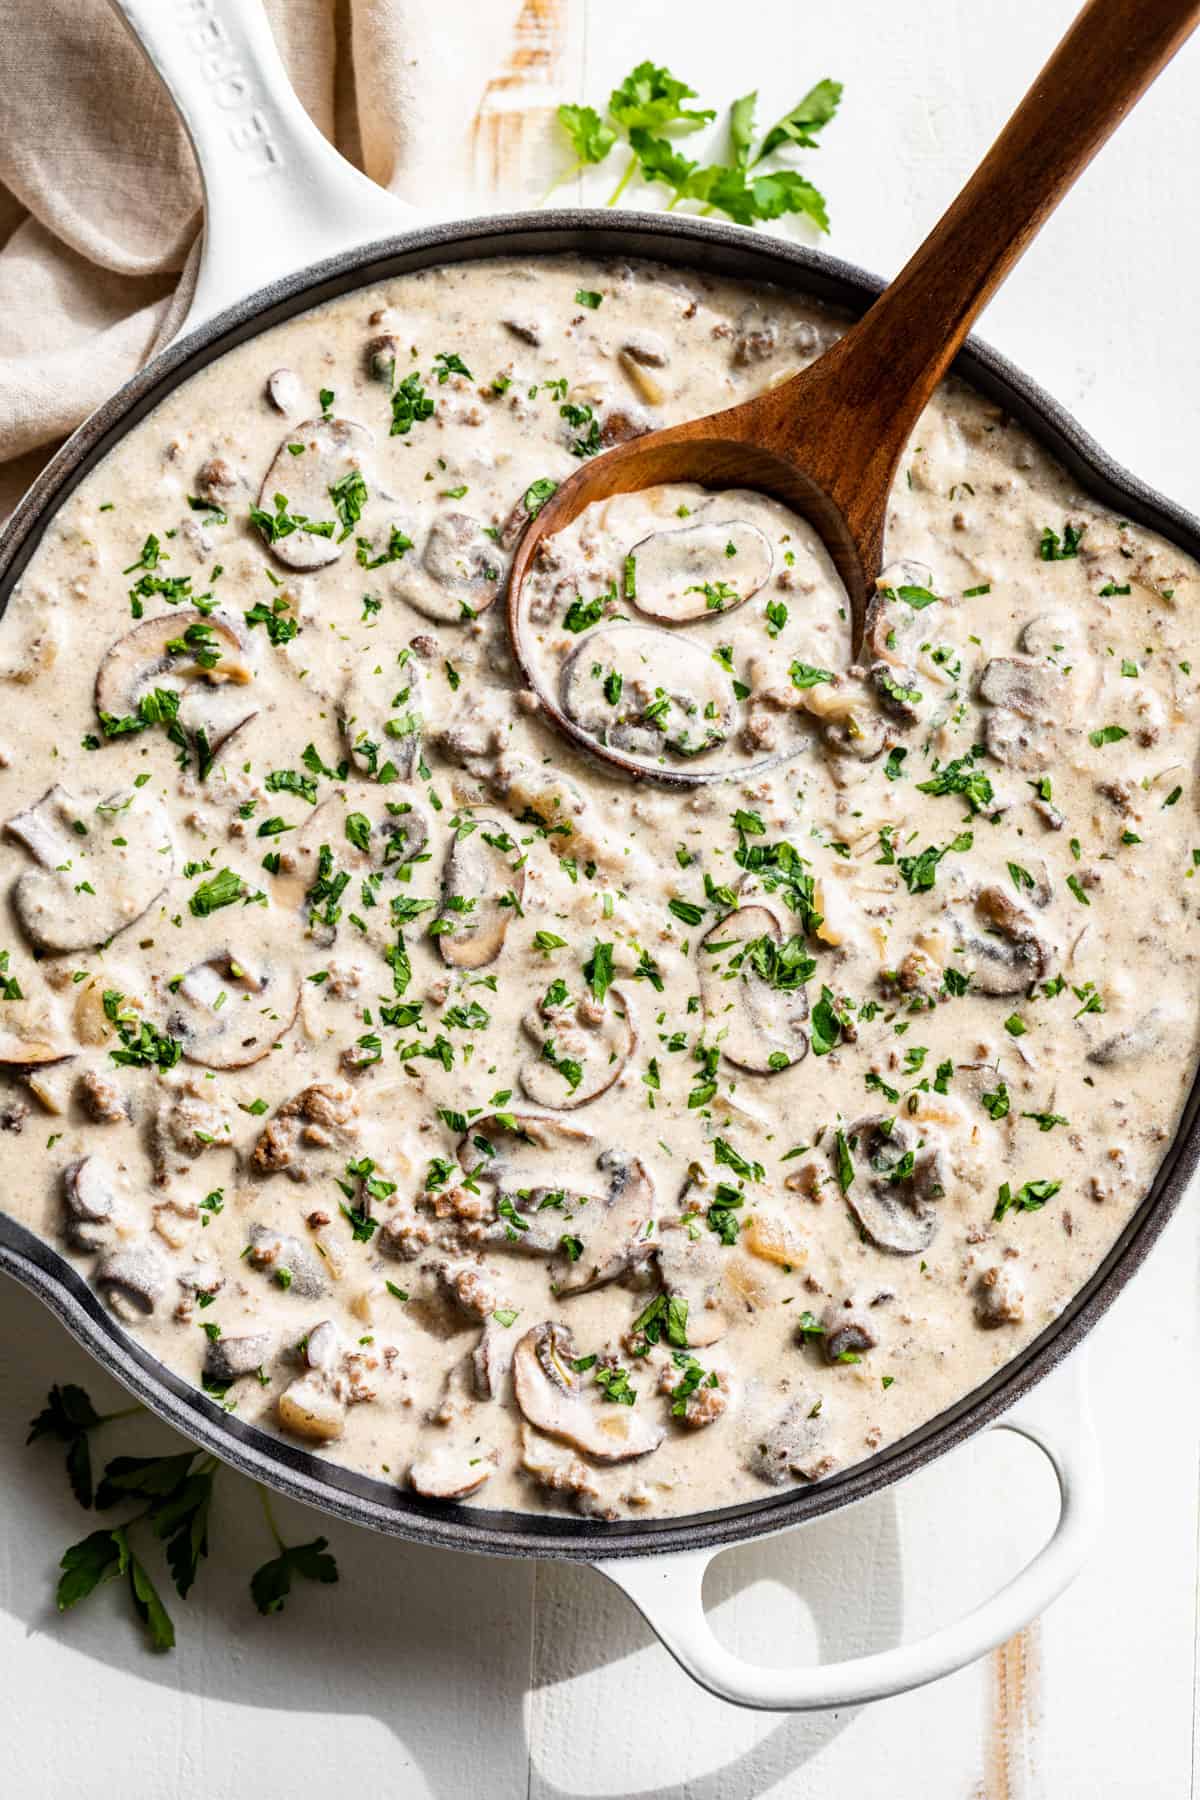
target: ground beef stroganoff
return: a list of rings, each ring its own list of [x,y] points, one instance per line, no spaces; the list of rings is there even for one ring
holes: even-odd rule
[[[1171,546],[1099,508],[995,405],[950,381],[921,419],[892,500],[885,567],[854,664],[845,597],[812,529],[764,496],[667,487],[594,506],[545,548],[530,581],[526,658],[578,727],[643,768],[623,777],[581,756],[549,725],[511,656],[504,606],[508,564],[526,522],[578,462],[637,432],[733,404],[814,358],[841,327],[808,301],[654,266],[552,259],[435,269],[348,296],[258,336],[184,384],[121,441],[60,508],[11,597],[0,643],[0,868],[8,906],[0,1006],[0,1160],[6,1209],[58,1246],[141,1342],[221,1404],[337,1461],[443,1501],[616,1516],[698,1511],[825,1477],[903,1435],[982,1382],[1052,1320],[1097,1265],[1154,1177],[1192,1076],[1195,1047],[1196,568]],[[675,791],[655,778],[684,768],[725,778]]]

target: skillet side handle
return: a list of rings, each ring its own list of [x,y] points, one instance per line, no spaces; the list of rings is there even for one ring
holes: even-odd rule
[[[1074,1391],[1047,1396],[1053,1406],[1031,1396],[995,1422],[992,1428],[1017,1432],[1037,1445],[1053,1466],[1060,1488],[1060,1515],[1050,1541],[1012,1581],[968,1615],[917,1642],[853,1660],[796,1670],[761,1668],[741,1660],[719,1644],[706,1618],[702,1600],[703,1574],[717,1551],[707,1549],[678,1555],[598,1561],[593,1566],[624,1591],[683,1670],[716,1697],[747,1708],[777,1711],[809,1711],[858,1705],[905,1692],[963,1668],[1006,1641],[1038,1615],[1073,1581],[1095,1543],[1103,1515],[1103,1471],[1087,1404],[1083,1372],[1076,1369]]]
[[[188,133],[199,164],[205,200],[205,230],[195,295],[180,332],[189,332],[244,296],[320,259],[397,233],[411,216],[410,209],[353,168],[325,138],[294,94],[260,0],[109,0],[166,87]]]

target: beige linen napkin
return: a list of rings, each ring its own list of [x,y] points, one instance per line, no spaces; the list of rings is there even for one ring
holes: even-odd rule
[[[0,0],[0,519],[62,438],[140,365],[181,319],[193,273],[188,265],[200,228],[200,190],[191,152],[164,91],[104,0]],[[320,129],[374,179],[420,207],[465,193],[470,120],[512,30],[521,0],[267,0],[267,11],[294,85]]]

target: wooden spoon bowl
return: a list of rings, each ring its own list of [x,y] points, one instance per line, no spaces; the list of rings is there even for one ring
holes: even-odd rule
[[[553,494],[526,529],[514,558],[508,588],[508,625],[516,658],[549,719],[581,750],[627,775],[679,788],[751,775],[782,760],[781,756],[711,768],[668,766],[637,758],[601,743],[569,717],[526,647],[525,581],[545,542],[597,501],[668,482],[762,491],[809,521],[822,539],[847,593],[855,657],[861,646],[867,605],[882,565],[889,495],[912,430],[978,314],[1080,173],[1200,20],[1200,0],[1089,0],[974,175],[893,283],[819,360],[781,384],[727,410],[646,434],[588,461]]]

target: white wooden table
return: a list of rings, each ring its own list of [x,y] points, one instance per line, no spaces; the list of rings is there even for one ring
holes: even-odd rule
[[[1197,1562],[1198,1213],[1194,1194],[1092,1340],[1092,1383],[1110,1493],[1104,1538],[1088,1571],[1048,1615],[993,1658],[937,1686],[865,1711],[787,1719],[745,1714],[701,1694],[675,1669],[622,1598],[588,1570],[434,1554],[331,1526],[342,1584],[295,1593],[285,1617],[258,1618],[244,1580],[270,1550],[253,1490],[233,1475],[220,1482],[212,1560],[178,1619],[181,1646],[168,1658],[146,1653],[112,1590],[62,1621],[51,1605],[56,1555],[88,1526],[67,1492],[55,1451],[23,1449],[24,1426],[52,1379],[83,1381],[99,1401],[120,1402],[46,1314],[14,1285],[0,1288],[0,1670],[4,1691],[3,1792],[31,1800],[74,1794],[271,1800],[325,1794],[645,1797],[939,1800],[1179,1800],[1193,1792]],[[717,105],[758,84],[766,117],[827,73],[846,81],[844,110],[811,168],[831,200],[835,252],[892,273],[973,165],[1074,10],[1074,2],[840,0],[824,7],[774,0],[528,0],[508,69],[498,71],[475,127],[472,181],[445,212],[535,203],[563,158],[549,116],[558,99],[599,99],[641,57],[667,61]],[[1200,163],[1200,42],[1189,47],[1084,180],[989,313],[983,332],[1066,403],[1110,449],[1167,492],[1200,508],[1196,447],[1200,386],[1194,174]],[[966,1447],[902,1488],[788,1538],[729,1552],[710,1577],[718,1631],[745,1654],[767,1663],[882,1648],[964,1610],[1031,1554],[1053,1518],[1052,1480],[1035,1451],[1006,1436]],[[112,1428],[111,1448],[146,1449],[170,1436],[149,1420]],[[325,1522],[280,1506],[291,1541],[313,1536]]]

